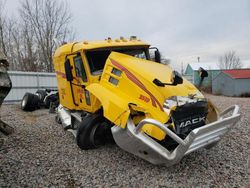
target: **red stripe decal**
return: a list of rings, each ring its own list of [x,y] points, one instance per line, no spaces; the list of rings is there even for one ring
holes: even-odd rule
[[[62,72],[56,71],[55,73],[60,76],[63,76],[61,77],[65,79],[66,78],[66,74]],[[74,80],[75,78],[77,82],[80,83],[80,81],[76,78],[78,77],[73,77]]]
[[[66,78],[66,74],[62,73],[63,72],[56,71],[55,73],[58,75],[63,76],[61,77]]]
[[[125,73],[128,78],[129,79],[139,87],[150,96],[152,102],[152,106],[157,107],[156,104],[158,105],[161,111],[164,111],[163,108],[160,103],[154,96],[145,86],[140,80],[128,70],[117,62],[115,60],[111,59],[110,59],[112,64],[114,65],[121,70],[125,72]]]

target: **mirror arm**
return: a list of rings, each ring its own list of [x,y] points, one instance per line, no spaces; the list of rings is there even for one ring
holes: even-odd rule
[[[175,86],[175,84],[171,83],[164,83],[157,79],[154,79],[153,82],[154,84],[160,87],[164,87],[166,85]]]

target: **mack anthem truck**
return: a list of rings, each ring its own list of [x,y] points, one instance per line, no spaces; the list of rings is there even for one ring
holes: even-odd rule
[[[121,148],[154,164],[169,166],[179,162],[184,156],[200,148],[208,149],[216,145],[220,140],[237,122],[240,118],[239,109],[237,105],[232,106],[221,112],[192,84],[167,65],[161,63],[160,54],[158,48],[151,48],[149,44],[143,42],[135,37],[126,38],[113,39],[109,38],[102,41],[88,41],[69,43],[63,45],[56,50],[53,59],[54,67],[56,71],[60,104],[57,109],[56,121],[62,124],[65,130],[72,132],[75,136],[77,145],[84,150],[96,148],[106,143],[113,141]]]

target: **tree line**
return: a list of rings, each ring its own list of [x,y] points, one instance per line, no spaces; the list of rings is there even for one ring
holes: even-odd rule
[[[0,48],[7,57],[10,64],[10,70],[27,71],[35,71],[53,72],[52,57],[55,50],[58,46],[66,41],[73,40],[74,36],[74,30],[70,25],[72,17],[67,4],[65,1],[49,0],[21,0],[19,9],[17,14],[17,18],[9,18],[6,14],[5,0],[0,0]]]
[[[243,65],[239,57],[240,56],[237,56],[235,51],[231,50],[231,51],[226,52],[224,55],[219,57],[219,68],[224,69],[240,69],[244,66]]]

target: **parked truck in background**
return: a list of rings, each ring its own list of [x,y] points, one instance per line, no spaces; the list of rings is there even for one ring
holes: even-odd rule
[[[113,40],[109,38],[102,41],[87,41],[64,44],[56,50],[53,59],[54,67],[56,71],[60,104],[57,110],[57,121],[62,124],[64,128],[70,131],[75,135],[78,146],[82,149],[90,149],[98,147],[113,139],[119,147],[154,164],[172,165],[180,161],[186,155],[200,148],[210,148],[218,143],[222,136],[230,130],[240,118],[239,108],[236,104],[220,114],[216,108],[195,86],[185,79],[177,71],[172,71],[169,66],[161,64],[159,51],[156,47],[154,62],[150,56],[150,45],[139,40],[135,36],[128,39],[122,38]]]

